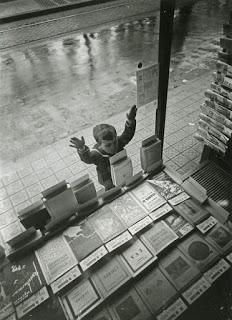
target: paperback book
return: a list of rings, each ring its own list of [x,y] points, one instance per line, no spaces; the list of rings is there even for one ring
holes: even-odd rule
[[[13,312],[14,314],[14,309],[10,294],[9,290],[7,290],[8,285],[7,284],[7,280],[5,276],[5,273],[1,271],[0,274],[0,320],[2,320],[6,318],[12,314]]]
[[[217,130],[221,132],[225,135],[230,138],[231,134],[232,134],[232,130],[228,128],[223,124],[204,114],[205,113],[200,113],[199,118],[200,116],[200,120],[201,119],[217,129]]]
[[[75,224],[71,226],[63,232],[63,235],[66,240],[74,253],[78,261],[80,261],[87,257],[88,255],[100,247],[103,243],[102,241],[96,232],[91,226],[88,222],[87,220],[83,220],[83,221],[77,224]]]
[[[122,320],[150,320],[152,319],[152,315],[151,313],[146,306],[135,289],[131,288],[131,289],[123,294],[118,295],[114,300],[110,306],[110,309],[113,315],[113,319]]]
[[[174,285],[176,289],[181,291],[183,290],[200,276],[200,272],[195,265],[193,265],[190,261],[181,251],[176,248],[175,249],[171,251],[168,255],[161,259],[160,262],[159,266],[164,274],[170,282]]]
[[[225,226],[223,224],[217,223],[209,232],[206,237],[206,240],[210,243],[222,254],[224,254],[232,250],[232,234],[230,230]]]
[[[144,243],[149,245],[154,250],[155,254],[159,254],[161,252],[175,241],[179,238],[178,237],[176,233],[163,221],[158,221],[160,222],[155,223],[151,228],[143,233],[140,238]]]
[[[149,183],[145,182],[134,189],[130,192],[136,201],[143,205],[143,206],[147,211],[149,213],[166,203],[166,200],[162,197],[160,195]]]
[[[42,271],[40,267],[37,259],[34,253],[28,255],[16,262],[8,264],[3,270],[6,282],[5,292],[10,295],[14,304],[17,305],[34,294],[42,288],[46,283]]]
[[[135,285],[136,289],[140,295],[144,302],[153,314],[157,314],[159,312],[165,307],[173,300],[177,297],[177,291],[171,283],[167,279],[163,274],[157,266],[151,271],[140,279]]]
[[[91,277],[92,280],[95,284],[102,297],[105,298],[112,294],[114,292],[126,283],[131,277],[127,269],[123,264],[121,260],[120,256],[108,256],[99,263],[96,269],[92,272]]]
[[[232,111],[222,105],[218,104],[217,102],[207,99],[206,98],[205,102],[204,102],[207,107],[208,105],[208,107],[213,109],[219,113],[232,120]]]
[[[196,233],[194,233],[182,241],[178,246],[179,249],[187,256],[189,260],[199,268],[199,270],[203,272],[210,268],[210,266],[216,262],[220,257],[218,252],[208,243],[201,236]]]
[[[185,219],[180,215],[177,213],[173,211],[173,212],[168,215],[168,216],[164,218],[164,220],[171,229],[177,234],[179,238],[182,238],[187,235],[194,230],[194,227]]]
[[[175,206],[175,210],[190,223],[195,225],[198,224],[204,220],[210,216],[208,215],[210,215],[208,211],[204,209],[191,199],[187,199],[187,200]]]
[[[111,157],[110,158],[111,170],[111,174],[112,180],[115,186],[120,186],[125,184],[127,179],[133,176],[133,167],[131,159],[127,155],[126,150],[124,149],[115,155]]]
[[[126,230],[126,228],[118,217],[112,210],[109,205],[107,208],[103,207],[99,210],[97,211],[88,218],[88,221],[93,228],[97,233],[103,242],[105,243],[109,241]]]
[[[102,299],[94,284],[91,279],[85,278],[79,281],[73,288],[60,297],[60,301],[63,308],[66,316],[68,320],[72,320],[81,319],[102,302]]]
[[[152,179],[148,180],[151,185],[158,191],[161,196],[167,200],[168,200],[179,194],[184,191],[179,184],[178,184],[169,176],[165,172],[161,172],[153,177]]]
[[[72,268],[78,263],[74,254],[68,244],[62,236],[59,236],[52,239],[40,248],[35,251],[38,260],[46,280],[47,284],[51,283],[68,271]]]
[[[131,245],[127,247],[128,248],[122,250],[121,254],[122,260],[126,266],[129,270],[132,276],[134,277],[136,276],[150,265],[155,261],[157,260],[157,258],[155,254],[138,239],[136,239],[132,241]]]

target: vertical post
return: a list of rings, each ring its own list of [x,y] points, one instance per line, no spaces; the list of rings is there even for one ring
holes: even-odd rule
[[[159,42],[159,54],[158,58],[159,66],[159,72],[158,95],[158,106],[156,112],[156,134],[161,141],[161,150],[163,150],[164,134],[166,114],[167,94],[168,89],[169,73],[171,51],[173,24],[175,5],[175,0],[160,0],[160,19]]]

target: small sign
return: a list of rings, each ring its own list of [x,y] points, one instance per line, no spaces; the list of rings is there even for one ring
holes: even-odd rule
[[[147,226],[152,223],[152,219],[148,216],[143,219],[139,221],[135,224],[129,228],[130,233],[133,235],[137,233],[143,229]]]
[[[118,236],[112,240],[110,241],[105,245],[108,251],[110,252],[121,246],[125,243],[132,239],[132,238],[131,234],[127,231],[124,232],[124,233]]]
[[[221,259],[221,260],[204,274],[205,277],[209,283],[213,283],[215,281],[226,271],[230,268],[230,265],[223,259]]]
[[[89,268],[103,257],[108,253],[105,247],[106,246],[101,246],[101,247],[84,259],[80,262],[80,265],[83,271],[87,270]]]
[[[52,283],[51,286],[53,293],[55,293],[59,291],[74,280],[74,279],[78,278],[81,274],[80,270],[79,270],[78,266],[76,266],[73,268],[65,274]]]
[[[183,192],[182,193],[173,198],[169,200],[168,200],[170,204],[174,206],[177,205],[182,202],[190,198],[190,197],[187,193]]]
[[[187,290],[182,294],[183,296],[189,304],[191,304],[196,300],[206,291],[207,291],[210,286],[209,282],[203,277],[200,279],[195,283]]]
[[[32,295],[31,297],[24,301],[16,307],[17,316],[19,319],[22,318],[22,317],[33,309],[35,308],[47,299],[49,298],[49,295],[47,290],[45,286],[36,293],[37,294]]]
[[[191,232],[194,228],[191,224],[187,223],[178,230],[182,236],[184,236]]]
[[[208,231],[215,225],[216,225],[218,221],[212,216],[211,216],[205,220],[201,223],[195,226],[201,231],[204,235],[207,231]]]
[[[178,318],[187,308],[186,304],[185,304],[181,298],[179,298],[170,306],[167,309],[157,316],[157,320],[174,320]]]
[[[149,215],[152,219],[154,221],[158,219],[166,214],[171,211],[172,211],[172,208],[168,203],[164,205],[158,209],[150,213]]]

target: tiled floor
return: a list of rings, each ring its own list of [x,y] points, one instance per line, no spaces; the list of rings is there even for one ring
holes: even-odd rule
[[[69,147],[69,139],[63,139],[22,159],[13,166],[4,169],[0,181],[0,226],[6,225],[17,219],[17,212],[27,206],[41,197],[41,191],[51,186],[64,179],[70,182],[88,172],[93,180],[98,191],[101,187],[97,180],[96,171],[94,165],[88,165],[80,161],[75,149]],[[207,74],[202,78],[186,83],[170,92],[168,98],[168,103],[165,134],[164,153],[163,157],[165,164],[176,170],[181,174],[185,173],[196,166],[199,163],[202,147],[193,136],[195,130],[196,130],[200,104],[204,101],[204,92],[208,87],[211,76]],[[134,137],[127,147],[128,154],[130,155],[133,163],[135,173],[141,170],[140,166],[139,149],[143,139],[154,133],[155,125],[155,112],[153,107],[145,107],[139,108],[137,115],[137,129]],[[125,119],[125,113],[109,118],[107,123],[113,124],[119,133],[123,130]],[[88,128],[81,132],[78,132],[72,136],[84,136],[87,145],[91,146],[95,143],[92,134],[92,128]]]

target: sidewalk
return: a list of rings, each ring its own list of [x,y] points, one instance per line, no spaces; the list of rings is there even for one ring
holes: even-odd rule
[[[2,217],[2,212],[9,223],[15,219],[18,211],[35,201],[41,198],[41,191],[51,186],[64,179],[70,182],[87,173],[88,173],[93,180],[98,191],[101,187],[97,180],[95,165],[88,165],[80,161],[75,149],[69,147],[69,138],[66,138],[36,152],[16,163],[4,169],[0,181],[0,217]],[[197,126],[200,105],[204,99],[204,92],[209,86],[212,76],[208,73],[200,78],[188,82],[169,92],[165,134],[164,153],[163,158],[165,163],[182,175],[198,165],[202,149],[202,145],[193,136]],[[135,173],[141,170],[140,166],[139,149],[143,139],[154,133],[154,120],[155,114],[154,107],[144,107],[138,109],[137,118],[137,128],[135,136],[126,148],[128,153],[131,157]],[[125,119],[125,112],[109,119],[106,122],[114,125],[119,133],[123,130]],[[86,144],[91,147],[94,142],[92,135],[92,128],[88,128],[81,132],[76,133],[71,136],[84,136],[86,140]]]

